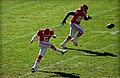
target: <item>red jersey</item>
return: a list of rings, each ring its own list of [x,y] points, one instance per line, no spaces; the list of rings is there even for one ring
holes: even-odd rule
[[[87,15],[83,14],[81,10],[79,9],[78,9],[75,11],[76,15],[72,17],[71,22],[73,23],[80,24],[80,22],[82,19],[83,18]]]
[[[38,30],[37,35],[39,36],[39,40],[42,41],[49,42],[49,40],[54,33],[53,29],[52,31],[51,29],[50,32],[49,36],[45,36],[43,33],[44,30],[42,29],[40,30]]]

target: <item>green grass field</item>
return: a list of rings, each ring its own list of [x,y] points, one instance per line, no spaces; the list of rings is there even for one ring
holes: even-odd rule
[[[120,46],[120,38],[119,40],[120,32],[120,7],[119,0],[64,0],[11,0],[1,0],[0,5],[1,9],[0,10],[0,31],[1,29],[0,36],[1,43],[0,64],[0,78],[120,78],[120,68],[119,64],[120,64],[119,58]],[[70,16],[67,20],[67,22],[64,26],[60,26],[60,24],[67,12],[72,11],[73,11],[81,5],[81,4],[85,4],[89,6],[88,14],[92,16],[92,20],[86,21],[82,20],[81,25],[84,29],[86,31],[84,35],[80,37],[77,41],[79,45],[78,47],[74,46],[72,42],[68,42],[67,47],[69,47],[66,54],[62,56],[61,54],[50,49],[48,49],[37,69],[37,72],[33,73],[31,72],[31,68],[33,65],[38,55],[39,48],[37,44],[37,38],[33,44],[30,44],[31,37],[33,36],[38,29],[45,28],[52,28],[57,36],[57,38],[55,39],[51,38],[50,42],[56,46],[57,47],[62,49],[60,46],[60,44],[66,37],[69,33],[69,22],[71,18]],[[112,29],[107,29],[105,25],[109,23],[114,23],[115,25],[116,26]]]

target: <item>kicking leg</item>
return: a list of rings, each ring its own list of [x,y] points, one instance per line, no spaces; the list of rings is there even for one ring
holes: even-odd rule
[[[55,50],[53,51],[61,52],[62,55],[67,52],[66,50],[62,50],[58,48],[55,48],[54,45],[51,45],[51,49]]]

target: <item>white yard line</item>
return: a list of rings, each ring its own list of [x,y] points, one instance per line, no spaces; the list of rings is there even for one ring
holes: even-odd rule
[[[100,49],[95,50],[97,51],[108,48],[119,44],[120,43],[115,43],[117,44],[112,44],[108,46],[104,47]]]
[[[26,37],[36,32],[33,32],[29,34],[25,34],[22,36],[18,36],[20,37],[13,38],[9,40],[3,41],[3,43],[12,42],[10,41],[16,40],[21,38]],[[104,13],[118,9],[120,9],[120,7],[117,7],[115,8],[101,12],[91,15],[92,16],[96,16]],[[60,27],[62,25],[60,24],[57,25],[50,28]]]
[[[40,70],[48,69],[46,68],[51,68],[57,65],[59,65],[66,62],[76,59],[80,57],[80,55],[78,56],[74,56],[76,57],[69,58],[66,60],[64,60],[60,62],[56,62],[56,63],[49,66],[43,67],[42,67],[39,69],[38,68],[38,72]],[[104,49],[107,48],[117,45],[119,44],[117,42],[116,44],[112,44],[105,47],[103,47],[99,49],[98,49],[94,51],[99,51]],[[33,73],[31,72],[29,72],[27,73],[17,77],[18,78],[23,78]],[[102,67],[101,65],[100,67],[96,67],[96,69],[98,69]]]
[[[100,30],[102,31],[89,31],[87,32],[94,33],[101,33],[99,34],[107,33],[112,34],[116,34],[120,32],[120,30],[115,30],[111,32],[107,31],[104,31]]]
[[[35,34],[37,32],[33,32],[29,34],[25,34],[21,36],[15,38],[9,39],[11,40],[1,41],[4,43],[10,42],[14,40],[15,40],[29,36],[32,34]],[[54,28],[59,27],[62,25],[61,24],[57,25],[49,28]]]
[[[29,36],[32,34],[35,34],[37,32],[31,32],[33,33],[23,35],[19,37],[13,38],[9,40],[3,41],[3,43],[11,42],[11,41],[15,40]],[[108,31],[91,31],[89,32],[96,33],[108,33]],[[112,34],[116,34],[120,32],[120,30],[116,30],[114,31],[109,33]],[[58,25],[52,27],[50,28],[55,28],[61,26],[61,25],[62,24]]]
[[[95,16],[103,14],[114,10],[119,9],[120,9],[120,7],[117,7],[107,10],[100,12],[92,15],[90,16]]]
[[[32,34],[35,34],[35,32],[31,32],[33,33],[23,35],[15,38],[13,38],[9,40],[3,41],[3,43],[12,42],[10,41],[16,40],[21,38],[26,37]]]
[[[49,66],[41,67],[43,68],[38,69],[38,71],[41,70],[48,69],[46,68],[51,68],[57,65],[59,65],[65,62],[70,61],[79,57],[81,56],[75,56],[75,57],[67,59],[68,60],[64,60],[60,62],[56,62],[56,63]],[[31,72],[29,72],[25,74],[18,77],[19,78],[27,76],[33,73]]]
[[[104,31],[100,30],[102,31],[89,31],[92,33],[107,33],[109,31]]]
[[[112,34],[116,34],[120,32],[120,30],[116,30],[112,32],[109,33]]]
[[[35,1],[29,1],[29,2],[17,5],[18,6],[14,6],[6,9],[0,10],[0,12],[6,11],[10,11],[9,10],[17,8],[25,5],[33,3]]]

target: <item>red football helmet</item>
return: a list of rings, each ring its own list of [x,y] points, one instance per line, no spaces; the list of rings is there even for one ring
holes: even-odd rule
[[[46,28],[47,29],[44,29],[43,33],[45,36],[49,36],[50,34],[50,29]]]
[[[86,14],[88,9],[88,6],[86,5],[81,5],[80,8],[84,14]]]
[[[83,10],[88,10],[88,6],[83,4],[84,5],[82,5],[79,7]]]

